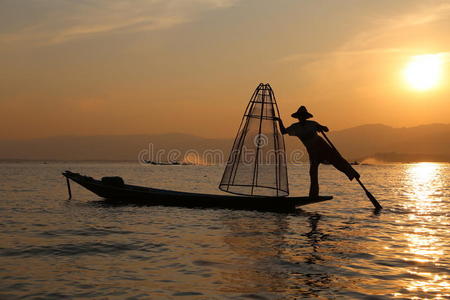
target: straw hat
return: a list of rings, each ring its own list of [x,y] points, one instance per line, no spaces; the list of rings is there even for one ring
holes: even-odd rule
[[[297,112],[293,113],[291,116],[294,118],[304,119],[308,119],[313,117],[313,115],[308,112],[305,106],[300,106]]]

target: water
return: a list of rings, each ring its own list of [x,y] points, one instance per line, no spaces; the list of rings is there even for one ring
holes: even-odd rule
[[[243,211],[109,205],[94,195],[73,184],[74,199],[68,202],[65,182],[60,173],[67,169],[97,177],[120,174],[128,183],[195,192],[216,193],[223,168],[219,166],[141,166],[130,163],[1,163],[0,168],[0,299],[70,297],[112,299],[287,299],[310,298],[404,298],[450,299],[450,165],[429,163],[401,165],[357,166],[363,180],[385,208],[380,214],[374,214],[371,204],[357,184],[346,180],[345,176],[328,166],[321,166],[321,194],[334,194],[335,200],[305,207],[296,214],[284,214]],[[291,195],[305,195],[308,188],[307,166],[292,166],[289,170]]]

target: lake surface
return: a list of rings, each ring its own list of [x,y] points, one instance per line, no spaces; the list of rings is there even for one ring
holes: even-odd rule
[[[375,215],[371,204],[357,184],[329,166],[320,166],[321,195],[335,195],[334,200],[304,207],[295,214],[285,214],[245,211],[109,205],[96,196],[72,183],[73,200],[68,201],[65,181],[60,172],[68,169],[95,177],[119,175],[128,183],[193,192],[219,193],[217,187],[223,171],[223,166],[142,166],[136,163],[33,163],[0,163],[0,299],[33,298],[58,299],[66,297],[113,299],[268,299],[336,298],[377,299],[404,298],[450,299],[450,165],[427,163],[416,164],[356,166],[367,186],[386,209]],[[290,195],[306,195],[308,190],[308,165],[289,166]]]

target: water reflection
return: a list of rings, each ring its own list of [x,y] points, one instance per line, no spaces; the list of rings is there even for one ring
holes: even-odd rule
[[[321,214],[312,214],[301,211],[294,216],[301,225],[302,232],[296,232],[289,222],[292,216],[277,214],[233,216],[228,216],[224,221],[229,231],[224,240],[231,250],[240,257],[238,272],[227,273],[223,272],[222,277],[233,292],[237,292],[251,298],[277,297],[281,294],[286,295],[318,296],[320,290],[327,290],[332,283],[332,276],[319,267],[323,260],[318,249],[325,235],[318,228],[318,224],[321,218]]]
[[[283,255],[284,236],[288,230],[287,216],[280,214],[268,214],[263,217],[257,214],[253,215],[229,215],[224,219],[224,223],[230,231],[224,237],[224,241],[235,254],[239,257],[239,261],[235,265],[239,266],[237,272],[233,272],[229,273],[225,272],[222,275],[223,279],[228,282],[227,286],[232,288],[226,292],[236,292],[244,294],[250,297],[270,297],[278,293],[285,291],[287,287],[286,274],[274,267],[274,263]]]
[[[437,298],[450,296],[450,287],[448,275],[436,273],[429,273],[429,266],[438,267],[444,264],[441,260],[445,260],[445,249],[447,242],[442,239],[445,233],[438,230],[436,224],[445,225],[441,223],[446,221],[445,214],[447,209],[445,199],[446,180],[441,169],[443,165],[432,163],[420,163],[409,165],[406,171],[406,183],[407,189],[406,196],[411,200],[405,202],[405,207],[409,212],[407,221],[410,226],[406,231],[405,235],[408,245],[406,252],[405,260],[416,262],[407,272],[417,279],[408,281],[406,289],[410,292],[415,293],[432,293]]]

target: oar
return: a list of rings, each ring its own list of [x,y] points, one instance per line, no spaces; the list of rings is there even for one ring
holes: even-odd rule
[[[367,196],[377,210],[383,209],[382,208],[382,207],[372,194],[371,194],[360,180],[360,179],[355,177],[355,178],[365,192]],[[326,132],[321,131],[322,134],[327,141],[334,150],[340,155],[340,154],[336,148],[333,144],[329,139],[325,133]],[[352,169],[354,168],[349,164]]]

